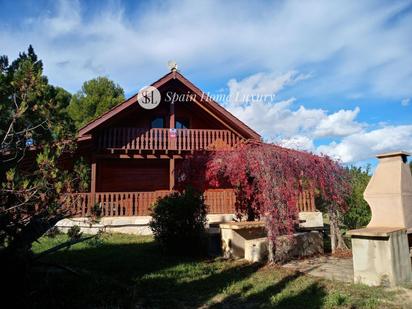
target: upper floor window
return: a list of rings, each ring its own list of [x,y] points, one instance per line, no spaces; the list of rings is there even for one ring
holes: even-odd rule
[[[154,118],[151,122],[151,128],[164,128],[164,118],[162,117],[158,117]]]
[[[189,121],[186,119],[177,119],[176,122],[176,128],[179,129],[188,129],[189,127]]]

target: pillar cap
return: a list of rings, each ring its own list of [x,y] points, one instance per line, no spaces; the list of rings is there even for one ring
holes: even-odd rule
[[[375,156],[379,159],[391,157],[395,157],[399,156],[402,157],[406,157],[411,155],[411,153],[404,151],[399,151],[395,152],[392,152],[380,154],[379,154]]]

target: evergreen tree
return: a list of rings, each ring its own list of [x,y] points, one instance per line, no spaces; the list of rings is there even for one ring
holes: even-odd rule
[[[124,93],[123,89],[112,81],[105,77],[98,77],[88,81],[86,81],[83,85],[81,90],[72,97],[68,110],[69,114],[75,122],[77,128],[80,128],[90,121],[96,118],[114,106],[124,101]]]
[[[64,89],[47,84],[48,80],[43,74],[43,65],[30,45],[27,53],[20,53],[19,57],[10,64],[6,56],[0,57],[0,264],[3,268],[0,272],[7,283],[14,281],[21,287],[23,279],[27,278],[25,273],[30,265],[31,253],[31,245],[59,220],[70,215],[71,208],[65,199],[64,193],[81,190],[87,182],[87,173],[84,165],[75,165],[73,171],[62,170],[58,161],[66,155],[72,155],[75,145],[73,138],[73,124],[66,110],[72,96]],[[24,168],[20,163],[25,161]]]
[[[0,58],[0,146],[2,150],[12,154],[14,159],[19,160],[26,150],[27,146],[35,146],[70,137],[74,130],[74,125],[67,112],[67,107],[70,101],[71,95],[63,89],[48,84],[47,78],[43,75],[43,64],[37,57],[31,45],[26,53],[20,53],[18,58],[9,65],[8,59],[5,55]],[[13,159],[7,158],[7,162],[13,162]],[[0,159],[4,163],[4,156]]]

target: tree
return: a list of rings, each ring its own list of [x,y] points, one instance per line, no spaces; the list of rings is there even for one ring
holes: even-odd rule
[[[17,280],[22,280],[20,274],[25,272],[31,260],[31,245],[59,220],[70,215],[71,209],[65,194],[84,188],[86,174],[84,165],[75,165],[72,171],[65,171],[60,164],[61,159],[72,154],[75,148],[73,140],[72,122],[66,110],[71,95],[62,89],[48,84],[47,78],[43,74],[43,65],[30,45],[27,53],[21,53],[18,58],[9,65],[7,56],[0,57],[0,108],[1,112],[0,149],[0,264],[3,268],[2,274],[9,274]]]
[[[352,188],[351,193],[348,198],[348,210],[343,217],[343,222],[347,228],[352,229],[360,228],[366,226],[369,222],[371,218],[371,212],[370,208],[368,204],[363,197],[363,194],[369,181],[371,177],[369,174],[370,172],[370,165],[364,171],[362,168],[351,166],[348,170],[351,187]]]
[[[70,99],[70,94],[62,88],[50,86],[46,77],[42,75],[43,65],[30,45],[27,53],[20,53],[19,57],[9,65],[7,56],[0,57],[0,124],[0,150],[7,151],[10,155],[7,159],[1,158],[3,164],[0,168],[7,168],[9,161],[12,165],[14,159],[20,160],[26,149],[27,145],[41,145],[50,141],[70,137],[73,132],[73,123],[67,113],[66,109]]]
[[[72,97],[68,110],[69,114],[75,122],[77,128],[80,128],[90,121],[96,118],[114,106],[124,101],[124,90],[117,84],[105,77],[98,77],[88,81],[86,81],[83,85],[81,90]]]
[[[203,153],[195,154],[191,160],[184,162],[178,174],[178,181],[183,182],[182,187],[194,177],[201,178],[198,174],[191,176],[193,170],[198,171],[202,168],[192,168],[197,163],[206,162],[204,181],[197,182],[204,185],[203,190],[207,187],[222,186],[229,186],[235,189],[236,199],[236,209],[239,218],[246,216],[249,221],[264,216],[269,240],[269,260],[273,261],[276,248],[275,243],[276,237],[280,235],[291,234],[298,224],[298,210],[296,206],[299,192],[303,190],[317,190],[324,199],[329,201],[328,213],[332,219],[333,237],[336,237],[335,248],[346,248],[338,223],[340,213],[346,211],[346,198],[350,188],[348,182],[346,170],[328,157],[321,157],[309,153],[282,148],[276,145],[257,142],[246,142],[233,151],[217,151],[207,156]]]

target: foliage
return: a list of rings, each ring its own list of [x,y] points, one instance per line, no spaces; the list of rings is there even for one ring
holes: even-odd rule
[[[70,214],[71,206],[66,204],[66,193],[85,189],[86,183],[82,176],[86,174],[84,164],[76,165],[73,171],[63,169],[63,160],[71,157],[75,149],[75,144],[72,140],[73,136],[73,125],[66,110],[71,95],[63,89],[49,85],[46,77],[42,75],[44,67],[30,45],[27,53],[21,53],[18,58],[9,65],[7,56],[0,57],[0,179],[0,260],[6,271],[18,280],[19,275],[13,275],[13,271],[24,273],[31,260],[31,245],[58,221]],[[13,267],[9,267],[9,261],[13,261]]]
[[[42,75],[43,65],[30,45],[27,53],[21,53],[18,59],[9,64],[6,56],[0,56],[0,149],[9,153],[7,160],[1,158],[3,172],[9,161],[18,160],[22,157],[27,145],[40,145],[52,141],[58,141],[71,135],[73,128],[73,124],[67,113],[66,108],[70,99],[70,94],[61,88],[49,85],[46,77]]]
[[[348,229],[353,229],[360,228],[366,226],[369,222],[371,218],[371,214],[370,207],[364,199],[363,194],[370,179],[370,165],[364,170],[358,167],[353,166],[348,169],[349,177],[352,190],[348,198],[348,211],[344,214],[343,218],[343,222]]]
[[[67,232],[67,236],[71,239],[80,239],[82,235],[80,227],[77,225],[73,225],[72,228],[71,226]]]
[[[204,232],[206,221],[206,208],[203,197],[200,193],[189,187],[182,192],[175,192],[157,201],[152,210],[152,219],[150,225],[156,240],[160,242],[164,248],[170,251],[186,254],[195,253],[199,253],[199,248]]]
[[[329,158],[317,156],[309,153],[283,148],[276,145],[257,142],[247,142],[238,147],[235,151],[218,151],[206,158],[202,153],[194,156],[191,163],[184,163],[178,176],[178,180],[185,182],[196,176],[192,176],[192,166],[197,162],[206,162],[204,186],[229,186],[235,188],[236,200],[236,208],[239,218],[246,215],[248,220],[265,217],[269,240],[273,250],[269,250],[271,256],[275,249],[275,240],[277,236],[292,233],[298,223],[298,214],[297,203],[298,193],[304,190],[318,190],[320,195],[331,202],[328,211],[332,214],[345,211],[346,207],[345,199],[349,191],[349,185],[346,171],[338,164]],[[341,238],[337,246],[346,246]],[[269,257],[273,262],[273,256]]]
[[[105,77],[97,77],[97,78],[84,82],[81,90],[72,97],[68,110],[70,115],[75,122],[77,128],[80,128],[90,121],[96,118],[114,106],[124,101],[124,90],[117,84]]]

